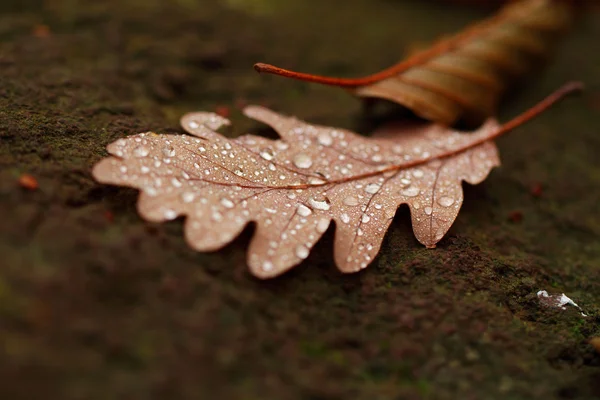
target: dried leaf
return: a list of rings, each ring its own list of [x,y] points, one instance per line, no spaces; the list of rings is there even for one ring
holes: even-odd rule
[[[357,79],[329,78],[295,72],[260,63],[255,65],[256,71],[271,73],[293,78],[348,88],[356,95],[369,98],[383,98],[403,105],[423,118],[447,125],[451,125],[460,119],[475,123],[495,114],[498,101],[509,82],[529,71],[543,58],[549,54],[556,40],[556,36],[570,25],[574,12],[571,3],[559,0],[525,0],[508,4],[495,15],[466,29],[453,37],[439,41],[427,50],[418,53],[394,66],[373,75]]]
[[[409,204],[414,232],[419,242],[432,248],[446,233],[457,216],[463,200],[461,181],[477,184],[482,181],[493,167],[499,165],[497,150],[491,139],[533,117],[574,87],[572,84],[523,115],[501,126],[491,119],[476,132],[465,134],[437,125],[425,124],[393,133],[395,138],[367,138],[346,130],[311,125],[291,117],[285,117],[262,107],[252,106],[245,109],[246,115],[270,125],[281,135],[281,141],[250,135],[229,139],[215,132],[219,127],[229,124],[228,120],[213,113],[198,112],[185,115],[180,122],[189,135],[160,135],[150,132],[119,139],[107,147],[112,156],[101,160],[93,169],[93,176],[101,182],[134,187],[141,190],[138,206],[141,215],[149,221],[167,221],[186,214],[185,233],[188,243],[197,250],[206,251],[219,249],[236,237],[250,221],[256,222],[257,228],[249,250],[248,262],[253,273],[262,278],[277,276],[302,261],[334,220],[336,225],[335,261],[342,272],[354,272],[366,267],[377,254],[386,231],[401,203]]]

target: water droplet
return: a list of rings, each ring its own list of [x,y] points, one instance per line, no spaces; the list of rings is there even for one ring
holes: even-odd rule
[[[309,253],[309,251],[307,247],[303,245],[298,245],[295,250],[295,253],[297,257],[301,259],[305,259],[308,257]]]
[[[218,222],[222,220],[223,218],[222,214],[217,211],[214,211],[212,214],[211,219],[216,222]]]
[[[316,229],[318,232],[323,233],[327,230],[330,222],[330,220],[326,218],[323,218],[319,220],[317,224]]]
[[[173,186],[178,188],[182,186],[182,183],[176,178],[172,178],[171,182]]]
[[[351,218],[347,215],[349,214],[343,213],[345,214],[341,214],[340,217],[341,221],[345,223],[349,223],[350,219]]]
[[[347,196],[343,201],[344,204],[348,206],[356,206],[360,203],[359,202],[357,198],[353,196]]]
[[[428,206],[424,208],[424,211],[426,215],[431,215],[433,210],[432,207]]]
[[[272,150],[269,148],[264,148],[260,150],[260,153],[259,153],[262,158],[268,161],[272,160],[274,158],[274,154]]]
[[[455,200],[452,198],[447,196],[443,196],[439,198],[438,203],[444,207],[448,207],[454,204]]]
[[[222,198],[221,201],[220,201],[223,206],[230,209],[233,208],[235,204],[229,199],[225,198]]]
[[[127,171],[127,167],[125,166],[120,166],[120,168],[119,168],[121,173],[126,173]]]
[[[262,265],[262,270],[266,272],[268,272],[272,270],[274,266],[273,266],[272,262],[268,261],[264,261]]]
[[[411,180],[406,178],[402,178],[401,180],[400,178],[400,183],[401,183],[403,187],[409,186],[411,184]]]
[[[332,137],[326,132],[320,132],[317,137],[318,143],[324,146],[328,146],[332,145],[333,141]]]
[[[133,151],[134,156],[141,158],[145,157],[149,154],[149,150],[147,147],[143,146],[137,146]]]
[[[372,156],[371,160],[374,162],[381,162],[383,158],[382,157],[380,154],[376,154]]]
[[[313,185],[320,185],[325,183],[326,182],[322,179],[314,177],[310,177],[312,178],[309,178],[309,183]]]
[[[144,174],[148,173],[151,170],[146,166],[142,166],[140,169],[141,173]]]
[[[419,169],[415,169],[412,174],[413,174],[414,177],[419,178],[423,177],[424,175],[423,171]]]
[[[184,203],[189,203],[193,201],[195,197],[194,193],[190,192],[183,192],[181,196]]]
[[[372,184],[368,184],[365,188],[365,191],[368,193],[373,194],[377,193],[380,190],[381,186],[382,185],[375,183],[370,183]]]
[[[408,197],[414,197],[416,196],[420,193],[420,189],[417,187],[410,187],[401,191],[401,194]]]
[[[369,215],[365,214],[363,214],[362,217],[361,221],[364,223],[368,223],[370,220],[371,219]]]
[[[309,204],[314,208],[320,210],[326,211],[330,209],[331,206],[329,201],[326,197],[322,200],[318,200],[311,197],[309,200]]]
[[[295,166],[302,169],[306,169],[311,167],[313,162],[309,155],[305,153],[299,153],[294,157],[293,161]]]
[[[188,126],[192,129],[197,129],[200,125],[195,121],[193,120],[189,122]]]
[[[177,217],[177,213],[173,210],[172,209],[168,209],[164,211],[164,216],[167,220],[171,220]]]
[[[297,211],[300,216],[305,217],[306,217],[312,214],[312,210],[310,208],[303,204],[299,204],[297,208]]]
[[[175,150],[173,147],[169,146],[163,149],[163,154],[167,157],[171,157],[175,156]]]
[[[276,166],[272,163],[268,163],[270,164],[268,166],[269,170],[274,171],[276,170]]]

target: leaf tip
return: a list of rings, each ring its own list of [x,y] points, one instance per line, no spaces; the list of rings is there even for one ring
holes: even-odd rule
[[[227,119],[215,113],[207,112],[193,112],[184,114],[180,119],[180,124],[185,131],[191,134],[197,135],[202,126],[214,131],[215,131],[224,126],[228,126],[232,123]]]

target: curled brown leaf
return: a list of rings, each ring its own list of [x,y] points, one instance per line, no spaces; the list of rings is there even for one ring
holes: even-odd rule
[[[553,0],[523,0],[510,3],[489,19],[477,23],[452,37],[441,40],[432,46],[385,70],[363,78],[353,79],[331,78],[295,72],[261,63],[254,65],[257,71],[325,84],[349,88],[357,96],[390,100],[408,108],[423,118],[450,126],[461,118],[475,124],[495,114],[498,101],[508,83],[529,71],[551,52],[558,35],[570,26],[574,13],[573,5],[569,2]]]

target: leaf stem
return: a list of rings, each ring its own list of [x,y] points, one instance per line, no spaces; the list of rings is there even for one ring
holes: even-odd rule
[[[495,25],[503,23],[507,19],[511,17],[507,14],[501,13],[481,22],[475,23],[456,35],[447,39],[439,41],[430,48],[394,65],[374,74],[359,78],[345,78],[329,77],[298,72],[281,68],[270,64],[262,63],[258,63],[254,64],[254,68],[257,72],[277,75],[298,80],[333,86],[352,88],[372,84],[399,74],[413,67],[423,64],[439,55],[456,50],[461,45],[466,41],[479,37],[488,32],[487,29]]]
[[[492,140],[530,121],[570,94],[576,92],[582,91],[584,88],[584,84],[578,81],[574,81],[565,84],[541,101],[524,112],[505,123],[492,135],[486,140]]]

